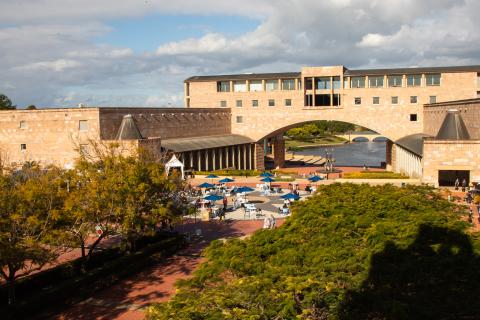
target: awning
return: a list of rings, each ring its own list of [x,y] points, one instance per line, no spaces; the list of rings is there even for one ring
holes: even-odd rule
[[[247,137],[240,135],[236,135],[232,134],[230,135],[206,136],[199,137],[183,138],[170,139],[162,140],[161,144],[164,149],[170,150],[176,152],[194,151],[197,150],[215,148],[236,145],[253,143],[255,141]]]

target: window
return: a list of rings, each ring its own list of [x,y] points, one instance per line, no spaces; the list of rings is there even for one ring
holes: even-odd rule
[[[365,86],[365,77],[351,77],[351,88],[364,88]]]
[[[330,81],[330,77],[319,77],[321,78],[316,78],[316,89],[322,90],[326,89],[330,89],[331,87]]]
[[[275,106],[275,100],[273,99],[269,99],[268,102],[268,106],[272,107]]]
[[[88,120],[79,120],[79,131],[88,131]]]
[[[250,81],[250,91],[254,92],[257,91],[263,91],[263,85],[261,80],[254,80]]]
[[[295,80],[293,79],[286,79],[282,80],[282,90],[295,90]]]
[[[242,104],[242,100],[236,100],[236,107],[240,107],[240,109],[243,105]]]
[[[439,74],[427,74],[426,77],[426,85],[429,86],[439,86],[440,84],[441,75]]]
[[[227,107],[227,101],[223,100],[221,101],[220,102],[220,107],[225,108]]]
[[[430,96],[429,99],[429,103],[434,104],[432,103],[436,103],[436,96]]]
[[[233,85],[234,91],[235,92],[246,92],[247,90],[246,81],[235,81]]]
[[[372,104],[376,105],[380,104],[380,98],[378,97],[373,97],[372,100]]]
[[[344,77],[344,88],[348,88],[349,80],[349,78],[348,77]]]
[[[312,78],[305,78],[305,90],[311,90],[313,89],[313,85]]]
[[[379,88],[383,87],[384,77],[382,76],[370,76],[368,79],[370,89],[371,88]]]
[[[410,103],[415,104],[419,101],[418,100],[417,96],[410,96]]]
[[[276,80],[267,80],[266,83],[266,91],[271,91],[278,90],[278,81]]]
[[[407,75],[407,86],[420,86],[421,84],[421,80],[422,76],[420,75]]]
[[[403,77],[402,75],[389,75],[388,78],[388,86],[391,87],[402,87]]]
[[[243,116],[236,116],[236,123],[243,123]]]
[[[28,149],[27,148],[26,144],[21,144],[20,146],[20,150],[24,151],[24,150]]]
[[[217,92],[230,92],[230,81],[220,81],[218,82],[217,83]]]
[[[287,107],[291,107],[292,105],[292,100],[290,99],[285,99],[285,106]]]
[[[331,104],[331,98],[330,94],[316,94],[315,97],[315,106],[330,106]]]
[[[361,98],[360,97],[356,97],[355,99],[354,97],[354,104],[357,105],[361,105]]]
[[[20,129],[26,129],[27,127],[26,121],[20,121],[19,126]]]
[[[341,89],[341,84],[340,77],[336,76],[337,77],[333,77],[333,89]]]
[[[252,100],[252,107],[258,107],[259,105],[258,100]]]
[[[391,99],[391,103],[394,104],[398,104],[398,96],[392,96]]]
[[[410,121],[414,122],[417,121],[417,114],[410,114]]]

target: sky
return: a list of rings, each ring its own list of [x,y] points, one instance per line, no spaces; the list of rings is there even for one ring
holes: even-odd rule
[[[20,108],[33,104],[39,107],[71,107],[82,103],[89,106],[121,106],[142,107],[183,106],[183,81],[190,76],[255,72],[278,72],[299,71],[302,66],[343,65],[351,69],[364,68],[471,65],[480,64],[480,21],[477,16],[480,11],[480,0],[244,0],[240,1],[216,0],[0,0],[0,93],[5,94]]]

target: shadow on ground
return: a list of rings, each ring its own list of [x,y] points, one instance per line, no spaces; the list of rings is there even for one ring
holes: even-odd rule
[[[368,278],[357,291],[348,292],[340,311],[340,320],[361,319],[379,320],[384,319],[480,319],[480,257],[473,252],[472,244],[467,236],[459,232],[443,228],[423,225],[420,229],[416,240],[406,249],[399,248],[392,243],[387,244],[383,251],[373,256],[371,262],[371,267]]]

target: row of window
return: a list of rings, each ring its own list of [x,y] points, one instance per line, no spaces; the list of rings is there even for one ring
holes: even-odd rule
[[[276,104],[276,100],[274,99],[268,99],[268,104],[266,104],[270,107],[274,107]],[[292,105],[292,99],[285,99],[284,102],[284,106],[289,107],[293,106]],[[244,106],[243,101],[244,100],[236,100],[236,107],[240,108]],[[251,100],[251,106],[254,107],[259,107],[259,100]],[[220,107],[225,108],[227,107],[227,102],[226,100],[222,100],[221,102],[220,100]]]
[[[247,82],[244,80],[236,81],[232,81],[233,87],[233,92],[244,92],[251,91],[249,92],[266,91],[277,91],[281,86],[281,90],[295,90],[300,89],[300,81],[298,81],[298,88],[295,87],[295,79],[284,79],[280,80],[265,80],[265,89],[262,80],[250,80],[247,88]],[[217,84],[217,92],[230,92],[232,88],[231,87],[231,81],[218,81]]]
[[[399,97],[397,96],[392,96],[391,99],[391,104],[395,105],[399,103]],[[410,103],[413,104],[417,104],[418,102],[418,96],[410,96]],[[380,103],[380,97],[372,97],[372,104],[375,105],[379,105]],[[357,105],[361,105],[362,103],[362,98],[360,97],[355,97],[354,100],[354,104]],[[437,99],[436,100],[436,96],[430,96],[429,99],[429,103],[436,103]]]
[[[416,87],[422,85],[422,79],[424,79],[426,86],[439,86],[441,81],[441,74],[426,74],[425,78],[420,74],[416,74],[412,75],[406,75],[406,87]],[[387,81],[388,87],[403,87],[404,83],[403,76],[401,75],[387,75]],[[368,76],[368,88],[384,88],[384,76]],[[366,84],[366,76],[358,76],[356,77],[350,77],[350,88],[365,88]],[[348,79],[349,78],[345,78],[345,88],[347,87]]]
[[[79,120],[78,125],[79,132],[80,131],[88,131],[88,120]],[[23,120],[19,122],[19,128],[22,129],[27,129],[27,122],[24,120]]]
[[[415,122],[418,121],[418,115],[416,114],[410,114],[409,117],[411,122]],[[243,123],[243,116],[236,116],[236,123],[239,124]]]

